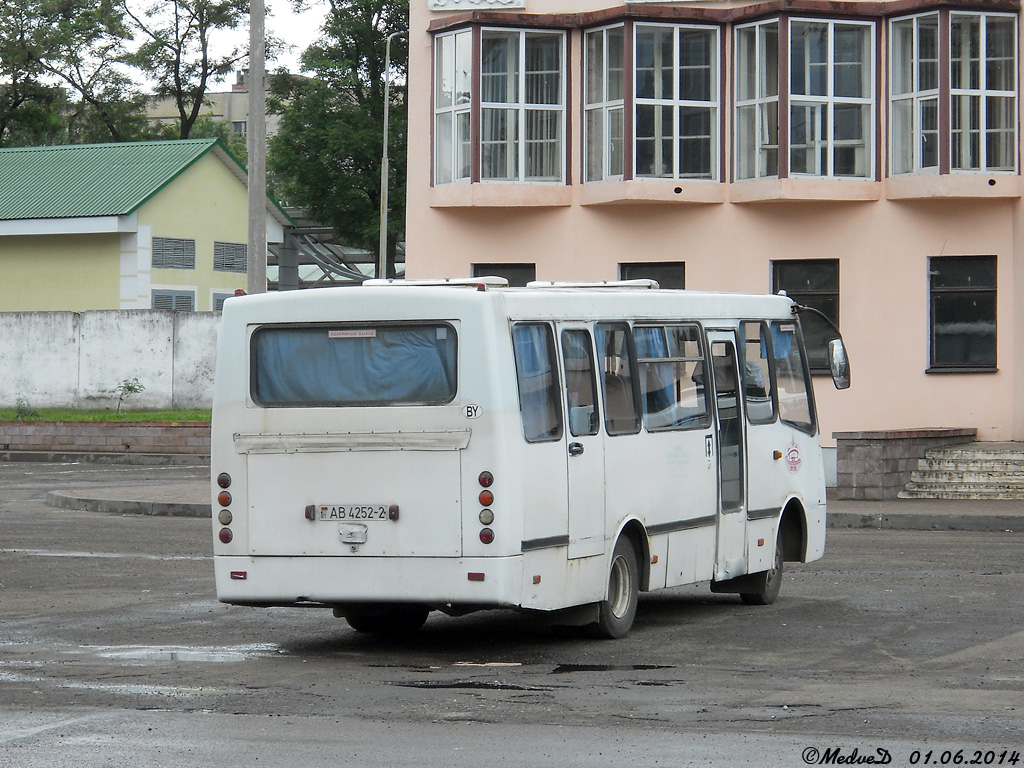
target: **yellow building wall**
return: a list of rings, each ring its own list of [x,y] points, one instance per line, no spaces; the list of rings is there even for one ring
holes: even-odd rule
[[[0,238],[0,264],[4,274],[0,281],[0,311],[80,311],[119,308],[120,238],[119,234],[89,234],[85,235],[11,236]]]
[[[196,244],[196,270],[152,269],[150,290],[163,288],[195,291],[195,310],[212,310],[212,293],[232,294],[237,288],[246,288],[246,273],[213,271],[214,241],[246,244],[248,237],[248,203],[246,186],[212,153],[208,153],[165,187],[138,210],[139,227],[150,227],[152,237],[167,237],[193,239]]]

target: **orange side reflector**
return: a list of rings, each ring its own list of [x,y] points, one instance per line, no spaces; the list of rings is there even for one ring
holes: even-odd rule
[[[533,584],[540,584],[542,579],[540,575],[534,575],[533,580]]]
[[[651,563],[653,564],[657,564],[659,560],[659,559],[658,555],[653,555],[652,558]]]
[[[758,546],[761,547],[765,545],[765,539],[761,538],[759,539],[758,540]]]

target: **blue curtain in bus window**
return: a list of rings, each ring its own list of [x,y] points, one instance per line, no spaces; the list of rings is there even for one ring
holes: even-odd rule
[[[793,341],[795,336],[795,325],[789,324],[781,325],[777,323],[772,323],[771,327],[772,339],[772,345],[775,359],[780,360],[788,358],[791,354]],[[762,357],[767,358],[767,353],[763,352]]]
[[[264,328],[254,335],[254,399],[264,405],[363,405],[409,403],[446,403],[454,397],[456,385],[456,342],[454,330],[445,325],[383,328]]]
[[[640,381],[643,398],[645,417],[655,413],[661,413],[672,407],[675,402],[672,386],[673,380],[673,365],[669,362],[652,362],[646,361],[639,364]],[[634,340],[638,359],[643,360],[649,358],[668,358],[669,352],[664,329],[659,327],[634,327]]]
[[[554,346],[549,326],[541,324],[516,324],[513,328],[513,343],[519,391],[522,423],[526,441],[533,442],[559,439],[562,433],[561,412],[557,378],[554,366]]]

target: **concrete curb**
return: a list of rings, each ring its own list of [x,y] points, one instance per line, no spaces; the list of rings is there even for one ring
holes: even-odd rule
[[[850,512],[827,512],[827,528],[838,528],[889,530],[917,530],[987,532],[1019,532],[1024,530],[1024,521],[1019,517],[1000,515],[963,516],[938,513],[865,514]]]
[[[163,454],[98,452],[94,451],[12,451],[0,451],[0,461],[13,462],[87,463],[108,464],[122,464],[146,466],[209,466],[210,456],[206,454]]]
[[[209,518],[213,515],[211,505],[198,503],[131,500],[119,499],[121,500],[93,498],[62,491],[51,491],[46,493],[46,504],[58,508],[117,514],[130,514],[163,517],[184,517]]]

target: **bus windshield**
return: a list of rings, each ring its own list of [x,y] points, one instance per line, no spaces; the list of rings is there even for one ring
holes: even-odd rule
[[[454,328],[444,323],[398,325],[363,325],[269,326],[256,330],[252,337],[252,367],[251,384],[253,401],[265,407],[390,405],[401,404],[442,404],[452,401],[456,392],[456,336]]]

